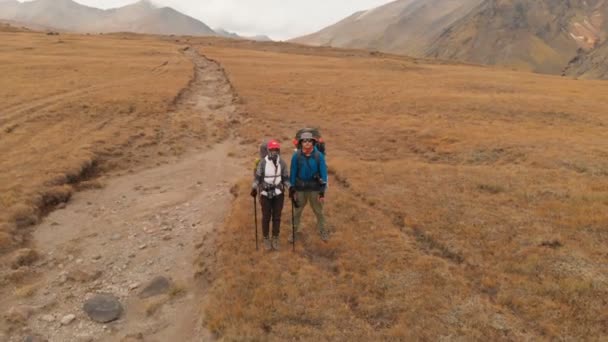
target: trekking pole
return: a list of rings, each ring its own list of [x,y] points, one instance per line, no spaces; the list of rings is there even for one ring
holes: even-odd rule
[[[295,219],[294,208],[294,204],[295,200],[292,198],[291,204],[292,214],[292,251],[295,252]]]
[[[254,209],[254,213],[255,231],[256,251],[259,250],[258,245],[258,234],[257,215],[257,206],[256,197],[253,197]]]

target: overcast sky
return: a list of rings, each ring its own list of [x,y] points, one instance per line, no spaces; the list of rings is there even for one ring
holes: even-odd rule
[[[339,20],[357,11],[369,9],[392,1],[389,0],[249,0],[152,0],[154,4],[168,6],[202,21],[213,28],[221,28],[244,35],[265,34],[276,40],[282,40],[314,32]],[[135,0],[74,0],[85,5],[104,9],[123,6],[137,1]]]

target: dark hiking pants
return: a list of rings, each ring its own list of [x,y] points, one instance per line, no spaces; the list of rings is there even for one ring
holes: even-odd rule
[[[262,225],[263,235],[265,238],[269,237],[270,223],[272,219],[272,237],[278,237],[280,232],[281,215],[284,202],[284,194],[279,194],[281,195],[276,196],[271,199],[265,196],[261,196],[260,199],[262,210]]]

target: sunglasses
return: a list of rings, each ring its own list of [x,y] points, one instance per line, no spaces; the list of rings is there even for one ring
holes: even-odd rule
[[[303,139],[302,142],[305,143],[309,143],[313,142],[313,139]]]

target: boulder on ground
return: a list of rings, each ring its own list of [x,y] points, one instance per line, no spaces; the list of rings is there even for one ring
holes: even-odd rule
[[[83,309],[93,321],[101,323],[107,323],[116,320],[121,316],[123,309],[117,297],[110,294],[98,294],[86,301],[83,307]]]
[[[143,299],[159,295],[168,293],[170,291],[172,283],[170,279],[162,276],[158,276],[151,280],[142,290],[139,294],[139,297]]]

